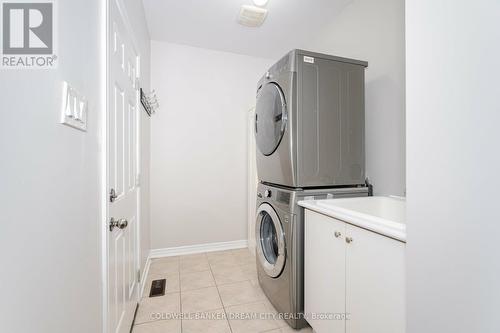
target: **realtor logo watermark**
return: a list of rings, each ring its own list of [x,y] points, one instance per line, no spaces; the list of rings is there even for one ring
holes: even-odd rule
[[[49,0],[32,2],[24,2],[12,0],[0,0],[1,5],[2,33],[1,32],[2,42],[1,68],[25,69],[40,68],[55,68],[57,65],[55,30],[56,17],[55,12],[55,4],[53,0]]]

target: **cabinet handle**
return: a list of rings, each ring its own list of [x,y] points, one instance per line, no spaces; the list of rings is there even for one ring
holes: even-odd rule
[[[339,231],[335,231],[334,234],[335,237],[338,238],[342,235],[341,234]]]
[[[351,237],[346,237],[346,242],[348,243],[352,243],[353,242],[353,238]]]

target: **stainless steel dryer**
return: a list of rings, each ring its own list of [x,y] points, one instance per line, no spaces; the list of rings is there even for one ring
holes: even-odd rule
[[[257,269],[260,286],[270,301],[292,328],[300,328],[307,325],[303,318],[304,304],[303,258],[304,244],[304,211],[297,203],[301,200],[308,199],[341,198],[363,196],[368,196],[368,188],[364,187],[350,188],[342,188],[314,190],[294,189],[266,185],[261,183],[258,187],[257,196],[257,213],[255,230],[256,234]]]
[[[257,147],[257,165],[259,181],[291,187],[320,187],[363,184],[365,179],[364,116],[364,72],[367,62],[299,50],[293,50],[270,68],[258,83],[255,125],[255,132]]]

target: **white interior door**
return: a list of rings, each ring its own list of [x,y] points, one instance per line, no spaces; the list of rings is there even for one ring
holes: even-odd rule
[[[108,332],[119,333],[129,332],[138,298],[139,287],[138,282],[139,259],[138,232],[138,189],[137,185],[138,173],[138,78],[139,58],[133,44],[130,32],[127,28],[125,16],[119,0],[109,0],[108,38],[108,152],[108,188],[110,192],[110,197],[108,209],[108,220],[110,224],[108,231]]]

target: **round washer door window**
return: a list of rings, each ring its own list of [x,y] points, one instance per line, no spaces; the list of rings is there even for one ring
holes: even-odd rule
[[[265,272],[271,277],[278,277],[281,273],[285,264],[285,243],[284,234],[281,223],[278,216],[272,207],[266,203],[262,203],[257,212],[256,230],[257,250],[258,259]]]
[[[258,148],[262,154],[267,156],[272,154],[276,150],[280,143],[285,131],[287,120],[287,114],[285,97],[279,86],[275,83],[268,83],[260,89],[257,99],[256,108],[255,128],[256,142]]]

